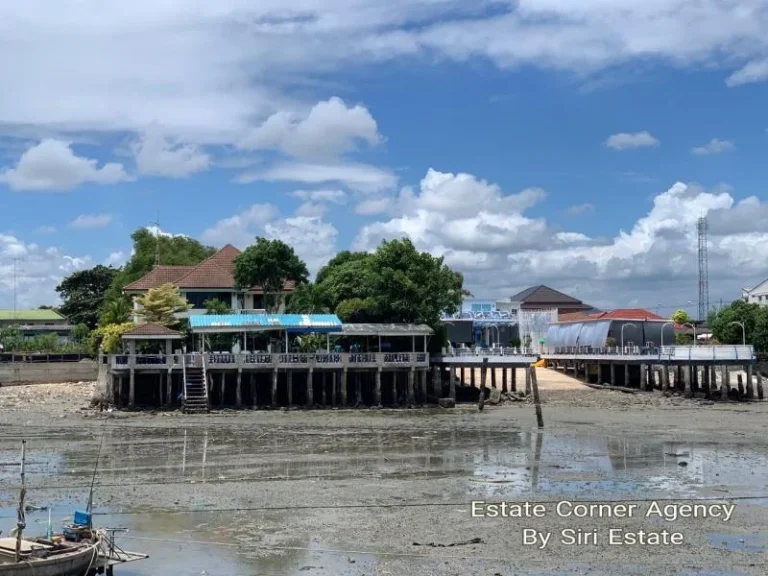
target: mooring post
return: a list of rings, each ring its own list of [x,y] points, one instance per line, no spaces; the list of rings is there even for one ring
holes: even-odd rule
[[[323,370],[322,373],[321,383],[322,387],[321,396],[321,403],[324,408],[327,407],[327,371]]]
[[[236,390],[236,404],[237,408],[242,408],[242,368],[238,367],[237,373]]]
[[[375,374],[375,402],[378,408],[382,408],[381,386],[381,382],[382,368],[378,367]],[[433,368],[433,379],[434,379],[436,372],[437,367],[435,365]]]
[[[348,404],[347,397],[347,386],[348,370],[345,366],[342,371],[341,386],[341,406],[346,408]]]
[[[721,399],[726,400],[728,399],[729,389],[730,389],[729,374],[728,365],[721,365]]]
[[[421,393],[422,405],[426,407],[428,403],[427,400],[427,370],[420,370],[420,377]]]
[[[275,408],[277,407],[278,385],[278,369],[274,368],[272,372],[272,380],[271,401],[272,407]]]
[[[662,365],[661,369],[662,383],[662,392],[668,393],[669,389],[669,365]]]
[[[287,386],[288,408],[289,410],[293,408],[293,371],[289,369],[287,371]]]
[[[532,387],[534,401],[536,414],[537,424],[538,428],[543,428],[544,424],[537,378],[536,370],[534,366],[529,366],[528,370],[530,373],[530,379]]]
[[[306,394],[307,402],[307,408],[311,409],[314,405],[314,400],[313,377],[313,366],[309,366],[307,374],[307,390]]]
[[[482,411],[484,407],[485,399],[486,382],[488,362],[488,357],[483,358],[481,369],[480,378],[480,389],[478,405],[478,409]]]
[[[415,374],[414,367],[411,367],[408,373],[407,406],[412,409],[415,405],[415,391],[414,384]]]

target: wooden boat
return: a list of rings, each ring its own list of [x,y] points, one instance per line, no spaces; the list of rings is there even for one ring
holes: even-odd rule
[[[98,562],[101,539],[99,535],[95,533],[90,539],[79,542],[62,541],[57,543],[40,540],[22,540],[20,548],[21,553],[19,562],[15,561],[17,538],[0,538],[0,576],[82,576],[99,567]]]

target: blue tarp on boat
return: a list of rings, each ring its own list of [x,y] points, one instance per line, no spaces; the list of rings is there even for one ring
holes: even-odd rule
[[[192,332],[235,332],[273,330],[286,330],[291,333],[328,333],[340,331],[342,323],[336,315],[330,314],[230,314],[228,315],[190,315],[189,321]]]

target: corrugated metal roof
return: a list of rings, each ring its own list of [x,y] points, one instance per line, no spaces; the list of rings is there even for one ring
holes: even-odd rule
[[[414,336],[431,335],[435,332],[427,325],[421,324],[417,325],[413,324],[385,324],[369,323],[355,323],[353,324],[343,324],[341,331],[333,332],[332,335],[349,336]]]
[[[58,321],[64,319],[62,315],[53,310],[47,309],[34,309],[32,310],[0,310],[0,320],[15,320],[20,322],[27,321]]]
[[[189,320],[191,331],[203,331],[214,332],[218,330],[223,331],[239,331],[251,329],[266,330],[272,329],[283,330],[287,329],[291,332],[329,332],[338,331],[342,325],[341,321],[336,315],[328,314],[311,314],[307,315],[295,314],[232,314],[228,315],[190,315]]]

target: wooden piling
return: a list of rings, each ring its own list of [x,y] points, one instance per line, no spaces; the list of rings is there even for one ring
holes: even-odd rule
[[[322,388],[321,393],[321,404],[324,408],[327,407],[327,371],[323,369],[322,373],[321,384]]]
[[[517,391],[517,380],[516,376],[517,372],[517,367],[515,366],[511,368],[510,373],[510,391],[515,392]]]
[[[711,385],[712,379],[711,379],[713,367],[704,364],[703,369],[703,390],[706,396],[709,397],[711,392]]]
[[[630,387],[630,367],[628,363],[627,362],[624,366],[624,379],[623,386],[626,387]]]
[[[746,366],[746,377],[747,381],[746,386],[746,397],[751,400],[755,397],[754,391],[753,376],[753,366],[750,364]]]
[[[380,408],[382,407],[381,384],[382,369],[380,366],[375,373],[375,401],[376,405]],[[437,372],[437,368],[436,365],[433,369],[433,380]]]
[[[133,367],[131,366],[129,373],[129,407],[134,409],[135,405],[135,372]]]
[[[473,364],[470,368],[470,384],[474,389],[475,385],[475,368]]]
[[[667,394],[669,390],[669,366],[663,364],[661,368],[662,384],[662,391]]]
[[[348,371],[345,367],[342,371],[341,384],[341,407],[348,407],[347,394],[347,385]]]
[[[237,374],[236,389],[236,404],[237,408],[242,408],[242,368],[238,368]]]
[[[412,366],[408,373],[408,377],[407,400],[407,406],[412,409],[415,405],[415,370]]]
[[[163,404],[163,394],[164,386],[163,377],[164,373],[160,372],[158,376],[158,406],[162,406]]]
[[[689,364],[683,368],[684,388],[685,396],[690,398],[693,394],[692,393],[692,381],[691,383],[692,375],[692,368]]]
[[[762,375],[759,371],[756,371],[757,389],[757,396],[758,400],[763,400],[764,398],[764,392],[762,379]]]
[[[480,377],[480,389],[478,405],[478,409],[481,411],[483,410],[485,401],[486,379],[487,374],[488,358],[483,358]]]
[[[450,381],[449,384],[449,397],[453,399],[455,402],[456,398],[456,380],[453,376],[453,369],[451,375],[452,376]],[[439,396],[442,396],[442,392],[441,390],[441,395]],[[463,372],[463,367],[462,370]]]
[[[288,408],[289,410],[293,408],[293,371],[289,369],[287,371],[287,386]]]
[[[495,388],[497,387],[496,382],[496,370],[495,368],[491,368],[490,372],[491,378],[491,388]]]
[[[273,408],[277,408],[278,378],[278,371],[275,367],[272,372],[272,379],[271,400],[271,404]]]
[[[307,391],[306,389],[307,407],[308,409],[312,409],[314,405],[314,400],[313,377],[313,367],[310,366],[308,369],[307,378]]]
[[[460,378],[462,387],[464,385],[465,385],[466,380],[465,379],[465,368],[466,367],[462,366],[460,368]]]
[[[361,383],[360,376],[360,370],[356,370],[354,378],[355,378],[355,406],[359,407],[363,404]]]
[[[525,373],[525,393],[528,397],[531,393],[531,375],[530,366],[526,366]]]
[[[730,387],[728,366],[722,364],[721,369],[721,390],[720,388],[721,395],[721,399],[727,400]]]
[[[220,384],[220,406],[224,406],[225,402],[225,371],[221,371]]]
[[[648,387],[648,365],[644,364],[640,364],[640,388],[642,391],[646,391]]]
[[[508,371],[506,367],[502,367],[502,392],[507,394],[508,390],[508,375],[507,373]]]
[[[739,372],[737,375],[737,388],[739,393],[739,397],[742,398],[744,397],[745,393],[743,378],[742,374]]]
[[[442,387],[441,378],[442,368],[435,365],[432,368],[432,379],[433,395],[438,398],[442,397],[442,393],[441,389]],[[379,369],[379,373],[382,371]]]
[[[610,364],[610,382],[611,386],[616,386],[615,371],[615,365],[612,361]]]
[[[332,406],[335,407],[337,406],[337,374],[335,370],[332,374]]]
[[[427,400],[427,370],[420,370],[420,375],[421,395],[422,405],[426,407],[428,403]]]
[[[537,424],[539,428],[543,428],[544,424],[541,404],[536,371],[535,367],[529,366],[527,369],[530,375],[529,379],[531,383],[536,414]]]

